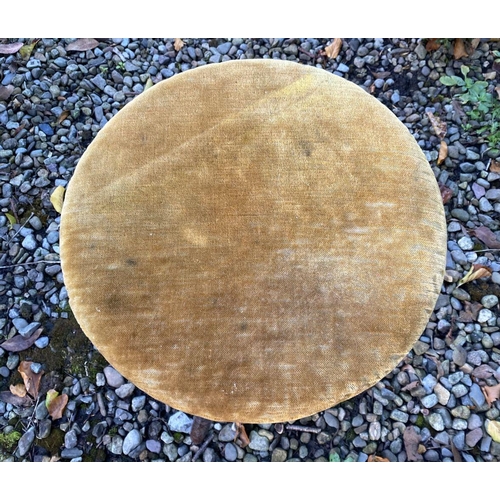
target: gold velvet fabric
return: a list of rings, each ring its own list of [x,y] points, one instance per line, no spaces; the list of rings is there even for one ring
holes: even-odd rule
[[[332,406],[372,386],[395,367],[422,333],[437,300],[443,276],[446,250],[446,227],[439,189],[426,158],[407,129],[392,112],[358,86],[323,70],[285,61],[249,60],[210,65],[185,72],[150,88],[124,107],[99,133],[81,159],[68,186],[61,222],[61,259],[71,307],[85,334],[116,369],[147,393],[177,409],[217,421],[282,422],[303,417]]]

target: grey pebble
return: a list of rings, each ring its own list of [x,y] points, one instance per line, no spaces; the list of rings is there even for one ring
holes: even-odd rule
[[[116,455],[121,455],[123,451],[123,439],[120,435],[116,435],[112,437],[111,442],[109,448],[110,452]]]
[[[395,409],[391,412],[390,417],[391,419],[399,422],[406,423],[407,423],[409,418],[408,414],[401,411],[402,410]]]
[[[433,393],[426,396],[421,399],[421,402],[424,407],[429,409],[430,408],[434,407],[438,402],[438,398],[437,398],[436,394]]]
[[[470,218],[470,216],[468,212],[462,209],[456,208],[451,211],[451,216],[458,219],[463,222],[468,222]]]
[[[36,330],[41,326],[41,323],[37,322],[33,322],[18,330],[19,334],[26,338],[27,338],[31,337]]]
[[[127,383],[122,385],[115,390],[115,392],[121,399],[129,397],[135,390],[135,385],[131,383]]]
[[[267,451],[269,447],[269,438],[262,436],[256,431],[252,430],[249,437],[250,439],[249,448],[255,451]]]
[[[224,458],[228,461],[232,462],[236,460],[238,455],[237,450],[234,444],[230,442],[229,442],[225,445],[224,450]]]
[[[160,442],[159,441],[150,439],[146,441],[146,448],[150,451],[154,453],[160,453],[162,448],[162,446]]]
[[[106,378],[107,383],[112,387],[117,388],[121,386],[125,383],[125,380],[121,374],[111,366],[106,366],[103,371]]]
[[[482,305],[487,308],[490,309],[498,305],[499,301],[498,297],[495,295],[486,295],[482,297],[481,302]]]
[[[75,430],[71,430],[65,434],[64,440],[65,446],[67,449],[74,448],[77,444],[77,436]]]
[[[230,42],[226,42],[219,45],[218,44],[217,50],[220,54],[224,55],[228,53],[232,45],[232,43]]]
[[[6,366],[1,366],[0,369],[0,376],[4,378],[8,378],[10,375],[10,371],[8,367]]]
[[[473,383],[470,389],[470,390],[469,394],[472,401],[476,406],[476,407],[481,408],[485,405],[486,401],[485,397],[478,384],[474,383]]]
[[[24,433],[18,442],[18,453],[20,457],[23,457],[29,450],[35,438],[35,427],[30,427],[27,432]]]
[[[228,424],[224,425],[219,433],[218,438],[220,442],[233,442],[236,437],[236,430],[234,429],[232,424]]]
[[[36,347],[42,349],[48,346],[49,342],[49,337],[45,336],[41,336],[43,337],[39,337],[35,342]]]
[[[189,418],[185,413],[179,411],[175,413],[169,418],[168,422],[168,426],[171,432],[179,432],[189,434],[191,430],[193,422],[193,419]]]
[[[146,401],[146,396],[144,395],[140,395],[142,396],[137,396],[132,399],[131,404],[132,411],[137,412],[144,408]]]
[[[431,413],[428,418],[429,425],[435,430],[438,431],[443,431],[445,427],[444,422],[442,416],[438,413]]]
[[[34,251],[37,247],[37,242],[36,238],[34,234],[29,234],[23,239],[22,244],[23,248],[24,248],[29,251]]]
[[[67,449],[69,448],[64,448],[61,452],[61,458],[66,459],[74,459],[82,456],[83,455],[83,451],[81,449],[77,448],[73,448]]]
[[[132,429],[127,435],[123,441],[123,454],[128,455],[141,444],[142,438],[140,432],[136,429]]]

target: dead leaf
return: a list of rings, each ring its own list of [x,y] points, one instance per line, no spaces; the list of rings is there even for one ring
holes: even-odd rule
[[[473,50],[475,50],[478,46],[481,40],[480,38],[475,38],[471,40],[470,45]]]
[[[328,58],[333,59],[337,57],[342,47],[342,38],[334,38],[333,42],[332,43],[325,47],[325,53]]]
[[[68,400],[67,394],[63,394],[59,395],[59,393],[53,389],[51,389],[47,392],[46,401],[46,406],[50,416],[55,420],[62,418],[62,414],[67,404]]]
[[[452,198],[453,194],[453,190],[450,188],[442,184],[439,184],[439,187],[444,205],[445,204]]]
[[[498,421],[489,421],[486,427],[487,432],[492,438],[495,442],[500,443],[500,422]]]
[[[32,361],[22,361],[18,367],[18,371],[21,375],[23,379],[27,392],[35,399],[38,397],[40,382],[42,376],[44,372],[34,373],[31,369]]]
[[[416,381],[411,382],[403,387],[400,389],[408,392],[420,386],[420,381],[418,380],[414,380]]]
[[[463,39],[457,38],[454,43],[454,49],[453,53],[454,55],[454,59],[457,60],[463,57],[468,57],[468,54],[469,55],[465,49],[465,47]]]
[[[447,132],[447,124],[433,114],[432,112],[428,111],[427,114],[433,128],[435,135],[441,139],[445,139],[444,138]]]
[[[13,54],[17,52],[23,47],[23,43],[21,42],[14,42],[16,43],[4,44],[0,44],[0,54],[6,55],[11,54]]]
[[[0,394],[0,401],[5,403],[9,403],[15,406],[20,406],[27,407],[32,406],[33,402],[28,396],[20,397],[13,394],[9,391],[2,391]]]
[[[91,50],[95,48],[99,45],[99,42],[92,38],[82,38],[68,44],[65,51],[84,51]]]
[[[496,160],[491,160],[490,166],[489,168],[491,172],[500,173],[500,162],[494,161]]]
[[[65,189],[63,186],[58,186],[53,192],[50,197],[50,200],[54,208],[58,213],[62,213]]]
[[[465,301],[464,310],[460,311],[459,318],[458,316],[458,321],[465,323],[470,323],[476,321],[479,312],[483,307],[479,302],[472,303]]]
[[[498,86],[497,87],[496,85],[495,90],[497,93],[498,98],[500,99],[500,85]]]
[[[482,242],[487,245],[488,248],[496,249],[500,249],[500,241],[498,241],[494,233],[488,228],[484,226],[480,226],[470,231],[471,234],[477,238]]]
[[[59,125],[70,115],[70,111],[68,110],[64,110],[59,116],[56,122],[57,125]]]
[[[486,80],[495,80],[497,73],[496,71],[489,71],[491,72],[483,73],[483,79]]]
[[[492,404],[492,403],[499,399],[500,399],[500,384],[498,384],[494,386],[485,386],[481,387],[482,391],[489,406],[490,408]]]
[[[7,351],[12,352],[19,352],[27,349],[32,346],[41,334],[44,328],[40,328],[33,333],[28,339],[20,335],[17,335],[7,340],[0,345],[0,347]]]
[[[441,140],[439,152],[437,161],[437,165],[438,165],[442,164],[445,159],[447,158],[448,154],[448,147],[445,141]]]
[[[500,381],[500,373],[496,372],[493,368],[486,364],[483,364],[473,369],[475,370],[472,371],[472,376],[478,379],[487,379],[493,377]]]
[[[436,38],[432,38],[428,40],[425,47],[427,51],[434,51],[438,49],[441,45],[437,40]]]
[[[466,283],[477,279],[490,277],[492,273],[491,268],[480,264],[473,264],[465,276],[458,282],[457,287],[459,287]]]
[[[8,85],[6,86],[0,86],[0,101],[7,101],[7,100],[11,95],[14,89],[14,86],[12,85]]]
[[[417,462],[423,461],[422,454],[418,453],[418,449],[420,442],[420,436],[415,430],[413,426],[408,426],[403,435],[403,439],[408,460],[410,461]]]
[[[454,458],[454,462],[463,462],[462,456],[461,455],[459,451],[456,447],[452,440],[451,445],[451,450]]]
[[[390,460],[386,458],[374,455],[370,455],[368,458],[367,462],[390,462]]]
[[[15,385],[10,385],[9,389],[12,394],[21,398],[25,397],[27,393],[26,388],[23,384],[17,384]]]
[[[198,445],[202,443],[205,439],[211,427],[212,423],[211,421],[194,415],[192,427],[190,434],[191,439],[193,444]]]
[[[154,84],[151,78],[149,76],[148,79],[144,87],[144,91],[145,91],[152,87]]]
[[[28,60],[30,57],[32,52],[39,40],[40,39],[38,39],[29,44],[27,44],[22,47],[19,52],[21,56],[24,60]]]
[[[184,43],[181,38],[175,38],[174,41],[174,48],[177,52],[181,50],[185,44]]]
[[[236,433],[235,440],[236,444],[242,448],[246,448],[250,442],[244,426],[242,423],[235,422],[236,429]]]

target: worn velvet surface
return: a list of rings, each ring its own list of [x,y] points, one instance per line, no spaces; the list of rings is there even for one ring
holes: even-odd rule
[[[67,190],[61,222],[61,259],[71,307],[85,334],[114,367],[145,392],[175,408],[217,421],[264,422],[288,421],[326,409],[365,390],[389,373],[411,348],[424,329],[439,294],[445,265],[446,229],[440,193],[429,164],[410,133],[394,114],[362,89],[323,70],[290,62],[254,60],[211,65],[188,71],[154,86],[132,101],[104,127],[82,157]]]

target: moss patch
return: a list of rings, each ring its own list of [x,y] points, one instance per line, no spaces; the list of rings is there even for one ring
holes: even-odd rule
[[[8,434],[0,434],[0,462],[12,456],[12,454],[17,446],[18,441],[21,437],[21,433],[17,431],[12,431]]]
[[[52,428],[49,436],[43,439],[35,439],[35,444],[43,448],[48,452],[49,456],[59,455],[64,443],[64,439],[65,433],[61,429],[57,428]]]
[[[52,329],[49,333],[50,339],[50,343],[45,349],[31,348],[22,353],[23,359],[36,361],[43,364],[45,372],[58,372],[67,375],[82,377],[87,376],[94,380],[97,373],[103,370],[108,363],[96,349],[82,331],[73,315],[71,313],[68,319],[61,318],[56,320],[53,325]]]

